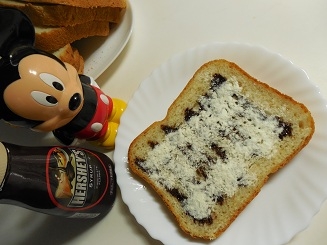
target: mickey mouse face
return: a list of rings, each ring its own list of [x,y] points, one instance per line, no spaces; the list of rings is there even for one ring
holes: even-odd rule
[[[84,101],[82,87],[76,70],[70,65],[65,63],[66,68],[57,61],[47,56],[39,54],[32,54],[22,59],[18,65],[19,79],[11,83],[4,91],[4,100],[8,108],[17,115],[30,120],[44,121],[33,129],[45,131],[51,131],[60,127],[71,121],[78,113],[81,109]]]

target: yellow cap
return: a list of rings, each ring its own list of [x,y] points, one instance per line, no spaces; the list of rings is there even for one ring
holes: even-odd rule
[[[7,168],[7,163],[8,165],[7,161],[8,163],[7,151],[5,147],[1,142],[0,145],[0,188],[1,186],[1,185],[4,179]]]

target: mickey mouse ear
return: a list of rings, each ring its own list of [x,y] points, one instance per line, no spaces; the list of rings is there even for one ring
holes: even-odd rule
[[[20,46],[33,46],[35,41],[35,32],[34,27],[32,23],[26,15],[20,11],[16,9],[8,8],[0,8],[0,59],[7,59],[9,54],[13,48]]]
[[[12,50],[9,55],[9,60],[11,65],[16,66],[19,64],[20,60],[27,56],[34,54],[42,54],[42,51],[37,49],[32,46],[29,46],[21,45],[13,49]]]

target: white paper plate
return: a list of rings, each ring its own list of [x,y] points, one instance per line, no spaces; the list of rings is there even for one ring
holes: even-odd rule
[[[95,79],[101,75],[105,69],[107,69],[118,56],[122,51],[128,42],[132,33],[133,25],[133,16],[131,6],[127,1],[128,6],[124,15],[121,23],[111,30],[108,37],[90,37],[79,41],[75,43],[76,46],[81,54],[85,59],[84,75],[85,74],[92,77]]]
[[[289,61],[279,55],[260,47],[235,43],[215,43],[195,48],[174,56],[154,71],[140,86],[130,101],[126,110],[121,119],[121,123],[116,141],[116,148],[114,155],[117,176],[123,199],[136,219],[149,233],[152,237],[161,241],[165,244],[203,244],[184,235],[176,225],[175,221],[156,195],[135,178],[129,171],[127,163],[127,151],[132,140],[154,121],[162,119],[166,113],[166,110],[195,72],[202,64],[210,60],[222,58],[235,62],[250,74],[298,100],[306,105],[312,113],[316,123],[316,131],[309,145],[297,155],[293,161],[270,179],[259,194],[247,207],[222,236],[208,244],[217,244],[268,245],[283,244],[290,240],[296,233],[307,227],[312,217],[320,209],[321,203],[327,198],[327,161],[327,153],[325,149],[327,138],[325,127],[327,123],[327,116],[326,103],[320,94],[316,86],[312,84],[304,71],[296,67]]]

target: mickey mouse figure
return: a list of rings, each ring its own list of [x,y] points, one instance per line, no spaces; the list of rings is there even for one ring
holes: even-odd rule
[[[109,148],[113,148],[121,115],[126,107],[126,103],[119,99],[114,99],[103,93],[92,78],[87,76],[78,74],[75,68],[69,64],[63,62],[53,55],[38,49],[34,48],[35,34],[34,26],[25,14],[18,10],[9,8],[0,8],[0,94],[0,118],[13,125],[27,127],[35,131],[52,132],[59,141],[66,145],[72,144],[75,139],[84,139],[90,141],[96,141],[99,145]]]

